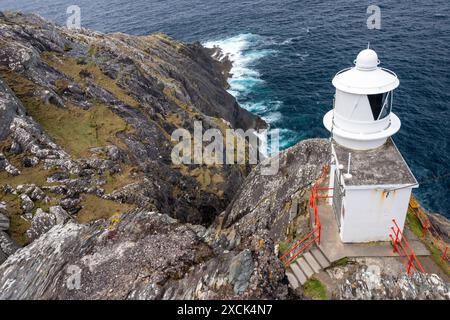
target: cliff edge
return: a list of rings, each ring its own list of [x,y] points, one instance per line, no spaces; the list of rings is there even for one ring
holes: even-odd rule
[[[306,298],[304,292],[290,290],[283,265],[278,258],[279,243],[285,239],[286,219],[294,201],[300,200],[299,233],[307,229],[307,191],[320,174],[329,154],[329,141],[321,139],[306,140],[277,155],[280,167],[276,175],[266,176],[260,172],[269,159],[258,165],[174,165],[171,160],[172,141],[171,134],[177,127],[193,131],[193,121],[202,121],[204,130],[211,128],[223,131],[229,128],[258,129],[267,127],[263,120],[241,108],[225,90],[230,62],[214,60],[218,54],[197,44],[181,43],[161,33],[145,36],[132,36],[119,33],[107,34],[84,29],[70,30],[52,24],[35,15],[5,12],[0,14],[0,299],[273,299]],[[387,286],[390,298],[421,298],[425,291],[416,290],[405,296],[400,288],[426,288],[432,298],[449,298],[449,285],[433,275],[415,279],[399,277],[371,283],[363,263],[359,263],[346,282],[333,293],[333,297],[347,299],[381,297]]]

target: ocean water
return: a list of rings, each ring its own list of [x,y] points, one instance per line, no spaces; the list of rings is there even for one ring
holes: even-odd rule
[[[378,53],[383,66],[395,71],[400,79],[400,87],[396,91],[393,110],[402,119],[402,127],[394,139],[421,185],[415,193],[426,208],[450,217],[450,148],[450,1],[438,0],[428,3],[416,0],[404,1],[387,0],[377,2],[381,9],[381,30],[368,30],[366,9],[373,1],[349,0],[338,1],[326,0],[319,2],[305,1],[244,0],[240,1],[180,0],[93,1],[79,0],[82,26],[106,32],[118,31],[139,35],[160,31],[185,41],[199,41],[208,46],[219,45],[229,54],[234,62],[230,91],[243,107],[261,116],[273,127],[281,130],[281,147],[286,148],[303,139],[314,137],[329,137],[322,124],[322,116],[331,108],[334,91],[331,80],[336,72],[351,65],[359,51],[370,45]],[[44,1],[0,0],[0,10],[13,9],[36,13],[63,25],[67,17],[66,8],[75,1],[55,0]]]

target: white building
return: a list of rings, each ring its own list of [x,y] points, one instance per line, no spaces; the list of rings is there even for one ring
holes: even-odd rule
[[[392,219],[396,220],[401,229],[403,229],[412,189],[418,186],[415,178],[391,138],[401,127],[400,119],[392,112],[393,92],[399,85],[399,81],[395,73],[381,67],[376,52],[370,49],[365,49],[358,54],[354,67],[343,70],[336,74],[332,82],[336,89],[334,108],[325,115],[323,121],[325,126],[332,134],[332,142],[330,176],[330,194],[334,195],[330,200],[333,207],[342,241],[346,243],[378,241],[388,241],[390,229],[393,224]]]

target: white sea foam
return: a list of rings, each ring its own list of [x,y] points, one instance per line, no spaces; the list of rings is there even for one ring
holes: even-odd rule
[[[279,131],[280,143],[280,150],[286,149],[287,148],[298,142],[298,134],[294,131],[289,129],[283,128],[282,127]]]
[[[258,48],[264,44],[265,39],[258,35],[247,33],[220,40],[206,42],[203,45],[210,48],[217,46],[221,48],[224,54],[228,55],[233,64],[231,71],[232,76],[228,81],[230,85],[229,93],[236,97],[244,96],[251,92],[252,88],[257,85],[263,83],[259,73],[254,67],[254,64],[259,60],[273,53],[273,50],[264,49]]]
[[[269,100],[258,101],[248,97],[250,94],[254,93],[257,87],[264,84],[260,74],[255,67],[260,59],[276,54],[276,50],[267,49],[267,46],[274,45],[273,39],[266,38],[256,34],[247,33],[220,40],[204,42],[204,46],[210,48],[217,46],[221,48],[224,54],[227,54],[233,65],[231,71],[232,76],[228,81],[230,85],[228,92],[236,98],[242,107],[262,117],[271,127],[280,122],[283,114],[279,111],[283,101]],[[292,137],[295,136],[294,132],[288,129],[280,128],[280,148],[284,149],[292,143]],[[268,153],[271,154],[270,142],[264,141],[264,144],[268,143]]]

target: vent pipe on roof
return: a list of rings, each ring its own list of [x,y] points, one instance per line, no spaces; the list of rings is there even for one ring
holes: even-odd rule
[[[344,174],[344,178],[347,179],[351,179],[352,177],[352,175],[350,173],[350,169],[351,157],[351,153],[349,153],[348,156],[348,163],[347,172],[348,173]]]

